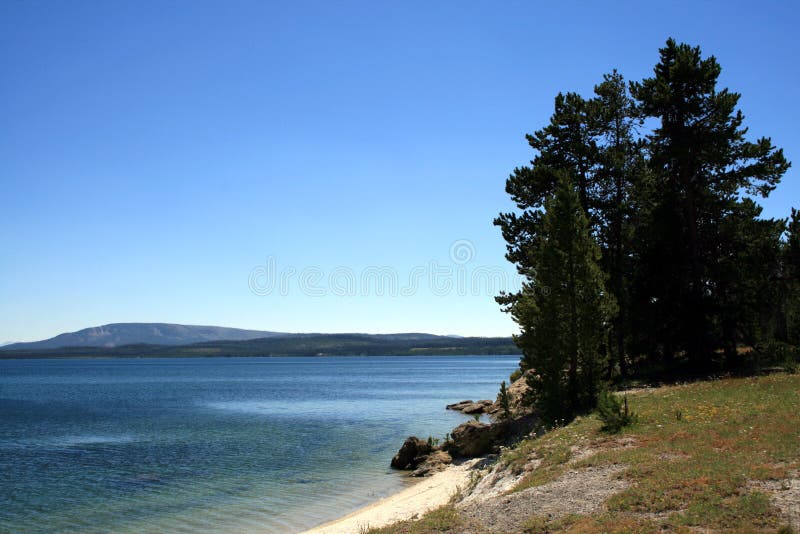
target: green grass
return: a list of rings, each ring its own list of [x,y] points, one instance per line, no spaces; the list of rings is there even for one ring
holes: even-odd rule
[[[540,460],[539,467],[524,476],[515,491],[545,484],[563,475],[569,470],[592,466],[623,465],[627,468],[623,475],[630,483],[630,488],[610,497],[603,512],[586,516],[569,515],[561,519],[533,516],[524,527],[526,533],[559,532],[652,532],[661,529],[677,532],[688,532],[706,529],[735,532],[774,532],[783,526],[778,510],[771,504],[768,494],[759,489],[759,481],[781,480],[800,467],[800,375],[776,374],[768,376],[701,382],[628,393],[630,408],[638,413],[638,422],[614,435],[603,433],[597,416],[578,418],[569,425],[550,431],[538,438],[525,440],[501,455],[499,462],[519,474],[532,459]],[[400,533],[458,532],[461,520],[456,509],[449,505],[418,520],[373,531],[380,534]],[[588,451],[580,460],[572,451]]]
[[[442,532],[457,531],[459,527],[463,525],[463,522],[454,506],[450,505],[446,505],[426,513],[422,518],[417,520],[400,522],[386,527],[380,528],[365,529],[365,534],[422,534]]]
[[[534,449],[533,454],[540,462],[537,468],[526,475],[515,489],[515,491],[521,491],[528,488],[542,485],[557,478],[566,470],[567,464],[572,455],[570,447],[566,444],[553,439],[554,443],[542,444]]]
[[[639,424],[621,433],[633,440],[636,446],[620,449],[608,448],[580,462],[577,467],[592,465],[623,464],[630,466],[625,475],[632,483],[632,487],[612,497],[607,503],[610,511],[662,515],[661,526],[669,528],[692,527],[715,528],[728,530],[767,529],[779,526],[779,519],[767,496],[751,488],[754,481],[783,479],[800,466],[800,427],[797,423],[797,414],[800,409],[800,377],[792,375],[773,375],[767,377],[726,380],[663,388],[630,396],[640,416]]]
[[[524,534],[548,534],[560,532],[585,533],[605,533],[609,532],[637,534],[650,534],[659,530],[655,522],[647,519],[624,516],[616,514],[602,514],[594,517],[587,516],[571,515],[557,519],[544,516],[534,516],[524,524],[522,530]]]

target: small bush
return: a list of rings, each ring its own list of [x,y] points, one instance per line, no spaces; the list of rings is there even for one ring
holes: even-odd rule
[[[798,347],[787,345],[785,352],[784,357],[782,364],[785,371],[790,374],[797,374],[799,369],[798,359],[800,359],[800,350]]]
[[[428,512],[419,519],[403,521],[380,528],[367,528],[366,534],[428,534],[436,532],[460,532],[463,524],[463,520],[458,512],[452,504],[439,507]],[[359,532],[365,532],[361,528]]]
[[[501,384],[499,396],[499,401],[501,408],[501,415],[502,419],[507,420],[511,418],[510,396],[507,389],[505,380]]]
[[[512,383],[519,379],[522,375],[522,370],[518,368],[510,374],[510,382]]]
[[[763,365],[774,365],[783,366],[786,371],[793,374],[797,372],[798,349],[793,345],[778,341],[771,340],[766,342],[759,344],[754,352],[759,363]]]
[[[602,430],[609,433],[617,433],[623,428],[632,425],[636,420],[636,415],[629,410],[627,396],[624,396],[622,400],[616,395],[607,391],[603,391],[598,398],[597,412],[603,424]]]
[[[552,530],[551,520],[548,516],[536,515],[528,519],[523,525],[523,534],[549,534]]]

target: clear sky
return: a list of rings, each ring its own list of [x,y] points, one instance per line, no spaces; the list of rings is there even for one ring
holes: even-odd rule
[[[765,216],[786,217],[791,205],[800,206],[799,13],[795,2],[627,2],[422,2],[68,1],[4,0],[0,10],[0,341],[27,341],[110,322],[176,322],[299,332],[424,332],[467,335],[509,335],[516,329],[491,298],[498,284],[513,289],[518,280],[503,258],[504,244],[491,219],[510,206],[503,186],[509,171],[532,158],[523,136],[547,123],[557,91],[589,92],[615,66],[630,80],[649,75],[667,36],[696,45],[717,56],[723,68],[722,84],[743,94],[740,104],[753,136],[769,135],[796,165],[765,204]]]

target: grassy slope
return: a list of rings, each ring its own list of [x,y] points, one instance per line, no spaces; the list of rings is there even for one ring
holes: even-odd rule
[[[582,467],[618,464],[628,466],[623,476],[631,483],[630,487],[606,500],[605,510],[589,516],[568,515],[561,518],[531,517],[524,526],[526,532],[651,532],[663,529],[679,532],[705,530],[752,532],[773,531],[785,523],[770,501],[768,490],[760,489],[788,477],[800,468],[800,375],[777,374],[765,377],[722,380],[633,392],[629,396],[631,407],[639,415],[638,423],[613,437],[600,432],[600,422],[594,417],[584,417],[535,439],[524,441],[500,457],[509,469],[519,469],[532,457],[542,459],[539,467],[524,477],[516,491],[547,483]],[[460,519],[455,507],[445,507],[419,520],[372,531],[383,534],[394,533],[457,532]],[[575,451],[585,451],[579,459],[574,457]]]

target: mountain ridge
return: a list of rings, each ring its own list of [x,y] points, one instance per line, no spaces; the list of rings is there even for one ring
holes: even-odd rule
[[[62,333],[50,338],[38,341],[14,343],[0,347],[0,350],[30,350],[53,349],[72,347],[97,347],[114,348],[120,346],[135,344],[164,345],[186,345],[199,342],[228,340],[236,341],[285,335],[291,335],[286,333],[204,325],[187,325],[171,323],[110,323],[103,325],[90,327],[75,331]]]
[[[167,323],[113,323],[63,334],[39,342],[18,343],[0,348],[0,358],[157,357],[272,356],[392,355],[475,354],[519,354],[511,337],[467,337],[439,335],[423,333],[401,333],[379,334],[351,333],[328,334],[320,333],[287,333],[195,325],[182,325]]]

